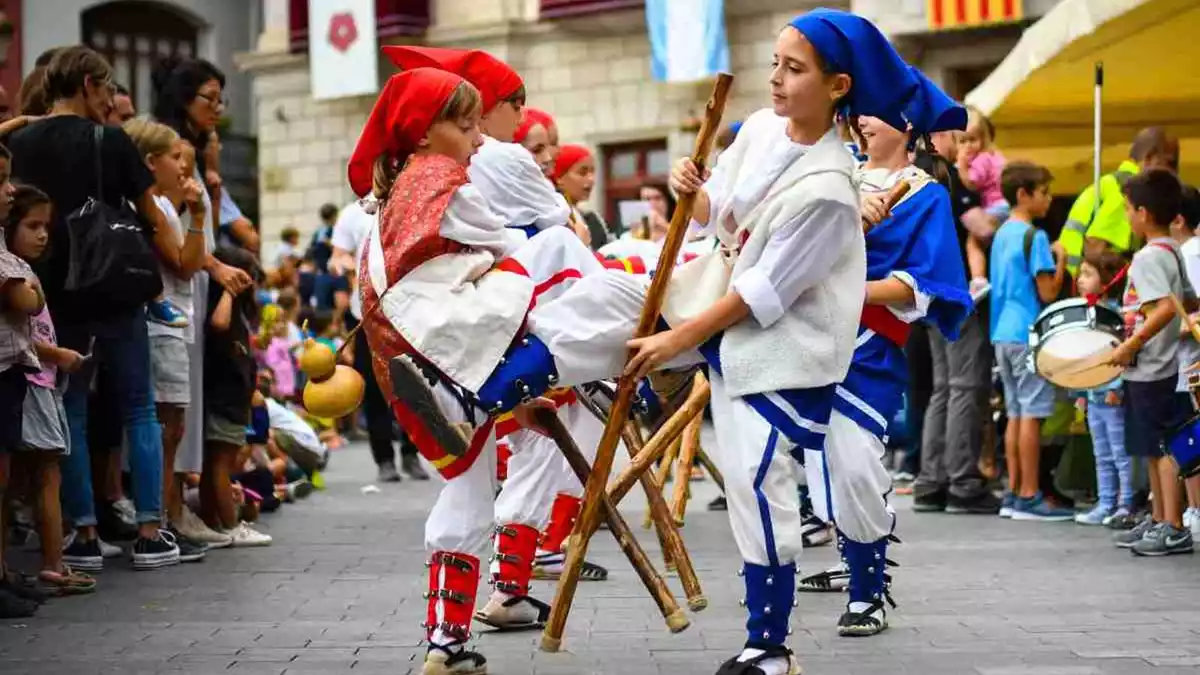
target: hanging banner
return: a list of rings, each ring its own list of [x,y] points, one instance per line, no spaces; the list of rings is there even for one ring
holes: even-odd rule
[[[1023,4],[1022,0],[927,0],[927,17],[929,28],[934,31],[983,27],[987,25],[1020,21],[1024,18]]]
[[[723,0],[646,0],[646,14],[649,39],[651,46],[651,70],[655,80],[672,82],[688,82],[702,80],[730,70],[730,56],[726,33]]]
[[[375,0],[308,0],[309,12],[309,54],[312,98],[319,100],[332,99],[378,93],[379,87]]]

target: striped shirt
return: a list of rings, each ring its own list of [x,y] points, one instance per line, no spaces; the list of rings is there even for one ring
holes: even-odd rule
[[[40,370],[40,363],[34,351],[31,336],[31,328],[32,316],[15,316],[0,304],[0,372],[15,366],[25,366],[35,371]],[[38,278],[28,264],[7,250],[2,237],[0,237],[0,289],[13,280],[26,281],[34,281]]]

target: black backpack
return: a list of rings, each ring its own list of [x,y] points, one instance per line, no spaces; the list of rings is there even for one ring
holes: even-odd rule
[[[69,240],[68,270],[64,288],[72,303],[86,314],[96,318],[134,310],[163,292],[163,284],[158,260],[154,252],[151,235],[142,225],[130,205],[122,200],[122,207],[116,208],[105,202],[103,192],[102,143],[104,127],[98,124],[94,129],[96,196],[88,198],[85,204],[68,215],[66,221]]]

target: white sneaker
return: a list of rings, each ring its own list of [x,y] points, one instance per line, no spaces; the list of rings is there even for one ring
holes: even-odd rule
[[[237,526],[226,533],[232,540],[233,547],[256,547],[269,546],[273,540],[271,536],[256,531],[245,522],[242,522]]]
[[[113,502],[113,507],[120,518],[128,523],[136,525],[136,509],[132,501],[127,497],[123,497]]]
[[[1183,525],[1185,530],[1190,530],[1194,537],[1200,535],[1200,508],[1192,508],[1186,510],[1183,517]]]
[[[176,530],[190,540],[208,545],[210,549],[224,548],[232,545],[233,541],[230,535],[218,532],[208,527],[206,523],[190,509],[184,507],[180,522],[172,523]]]

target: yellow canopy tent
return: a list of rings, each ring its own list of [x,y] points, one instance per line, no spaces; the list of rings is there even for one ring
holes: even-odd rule
[[[1182,139],[1181,174],[1186,182],[1200,183],[1200,73],[1194,69],[1200,61],[1200,3],[1196,0],[1064,0],[1027,29],[1013,50],[986,80],[966,97],[966,101],[989,115],[997,128],[997,144],[1009,159],[1028,159],[1048,166],[1055,175],[1055,193],[1074,194],[1093,181],[1094,67],[1098,61],[1104,65],[1102,132],[1104,149],[1101,155],[1103,172],[1112,171],[1127,156],[1130,142],[1139,129],[1158,124]]]

